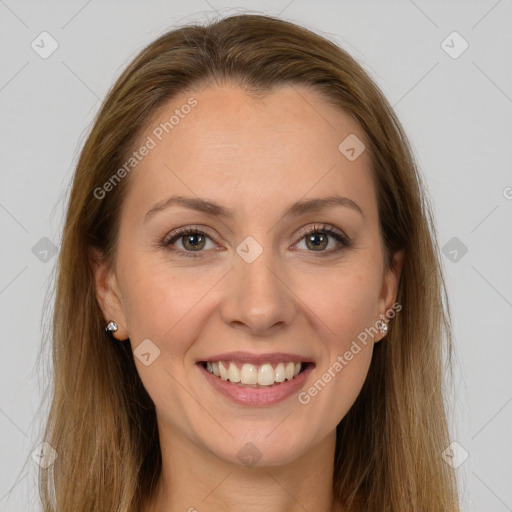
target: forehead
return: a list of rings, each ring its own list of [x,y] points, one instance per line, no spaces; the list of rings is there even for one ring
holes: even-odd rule
[[[142,204],[148,207],[170,195],[178,194],[209,199],[232,208],[252,212],[265,206],[291,203],[301,198],[318,197],[336,192],[351,198],[368,211],[369,216],[376,213],[375,192],[369,169],[370,159],[367,151],[363,151],[356,159],[350,159],[338,148],[345,140],[363,143],[365,137],[358,124],[352,116],[330,105],[317,93],[308,89],[292,86],[279,87],[256,100],[237,85],[214,85],[201,90],[181,94],[160,108],[139,140],[139,146],[149,143],[152,147],[142,159],[130,176],[130,185],[126,200],[132,202],[135,208]],[[360,152],[362,145],[354,149]]]

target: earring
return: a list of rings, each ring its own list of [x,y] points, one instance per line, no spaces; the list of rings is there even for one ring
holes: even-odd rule
[[[118,326],[116,322],[114,321],[110,321],[107,325],[105,329],[105,331],[109,336],[111,339],[115,339],[114,335],[112,334],[118,330]]]
[[[388,326],[386,322],[381,318],[377,323],[377,326],[380,331],[383,335],[386,335],[388,331]]]

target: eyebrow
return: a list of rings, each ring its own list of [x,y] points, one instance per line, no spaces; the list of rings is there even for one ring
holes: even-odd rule
[[[166,209],[172,206],[178,206],[206,213],[217,217],[228,218],[233,217],[235,213],[233,209],[203,199],[174,195],[155,204],[145,215],[144,223],[146,222],[157,213]],[[333,207],[338,206],[347,207],[358,212],[364,219],[364,213],[357,203],[347,197],[336,195],[333,195],[322,198],[315,198],[299,201],[287,208],[282,217],[291,216],[299,216],[308,212],[320,212]]]

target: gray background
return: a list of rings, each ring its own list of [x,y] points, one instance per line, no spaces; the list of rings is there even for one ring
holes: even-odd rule
[[[510,320],[512,316],[512,81],[512,0],[429,2],[424,0],[316,2],[301,0],[267,2],[189,1],[115,1],[84,0],[39,2],[0,0],[0,129],[1,166],[0,211],[1,238],[0,303],[2,332],[0,368],[0,511],[37,511],[35,487],[36,465],[30,455],[41,440],[38,431],[45,414],[37,414],[45,378],[34,367],[42,336],[42,307],[51,278],[60,241],[65,193],[84,138],[108,88],[136,53],[165,30],[189,21],[200,21],[240,11],[278,15],[321,33],[345,48],[371,73],[397,112],[408,133],[426,181],[436,217],[452,312],[457,354],[451,420],[457,465],[469,455],[457,468],[464,511],[512,511],[512,393]],[[50,49],[50,40],[40,41],[45,30],[58,42],[58,49],[45,60],[31,46],[32,42]],[[470,47],[459,56],[466,40]]]

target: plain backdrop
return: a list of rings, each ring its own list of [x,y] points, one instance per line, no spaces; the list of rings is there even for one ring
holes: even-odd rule
[[[35,364],[42,337],[43,306],[59,249],[66,192],[84,138],[107,90],[136,53],[163,32],[184,23],[199,22],[237,12],[256,12],[280,16],[324,35],[351,53],[370,73],[394,107],[411,141],[422,171],[434,209],[452,313],[456,351],[454,393],[451,402],[452,439],[464,512],[512,512],[512,340],[511,335],[512,293],[512,1],[329,1],[295,0],[234,2],[221,0],[165,1],[30,1],[0,0],[0,177],[0,221],[1,231],[0,308],[2,332],[0,366],[0,512],[39,511],[35,487],[37,465],[31,453],[40,441],[42,383]]]

